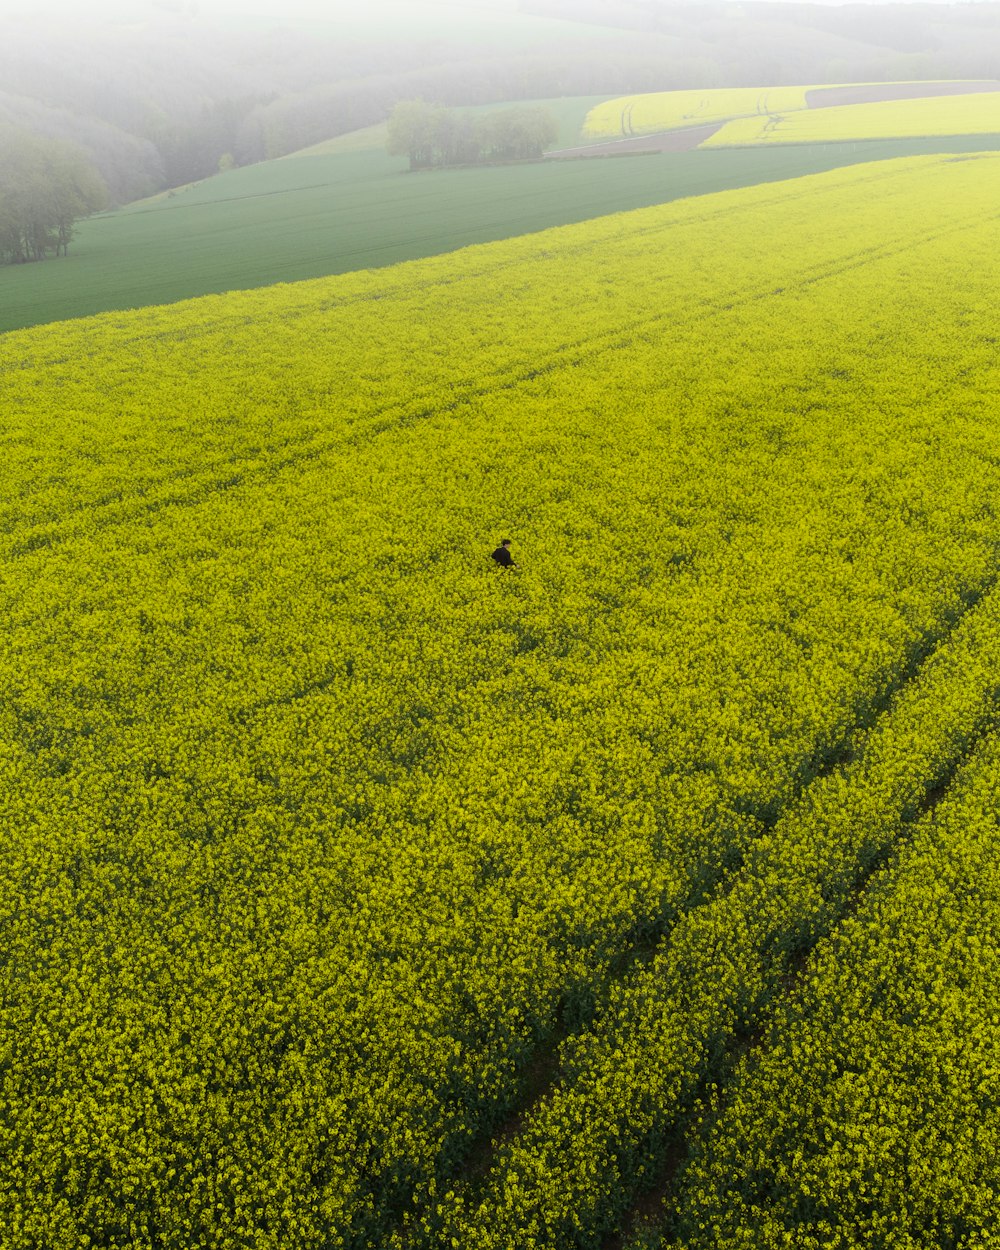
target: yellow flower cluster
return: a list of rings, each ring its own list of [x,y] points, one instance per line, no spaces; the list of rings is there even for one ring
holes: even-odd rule
[[[439,1215],[457,1244],[492,1250],[511,1244],[573,1246],[580,1230],[612,1226],[654,1156],[657,1137],[677,1123],[705,1080],[725,1074],[726,1048],[757,1023],[782,986],[796,953],[830,931],[869,866],[890,850],[979,738],[997,725],[996,674],[1000,659],[1000,590],[991,590],[960,622],[871,728],[850,744],[857,761],[817,778],[749,850],[740,873],[719,896],[687,913],[664,941],[651,964],[621,986],[597,1026],[564,1046],[562,1081],[529,1119],[518,1140],[505,1149],[478,1198],[452,1192]],[[718,1189],[712,1213],[734,1240],[695,1236],[697,1246],[755,1244],[738,1239],[745,1210],[727,1205],[723,1191],[764,1193],[768,1174],[770,1120],[762,1109],[799,1061],[782,1049],[782,1066],[766,1089],[751,1084],[752,1109],[727,1121],[712,1176]],[[781,1107],[787,1133],[784,1181],[795,1178],[793,1127],[812,1114],[801,1094],[811,1076],[805,1072]],[[737,1161],[749,1137],[755,1113],[760,1121],[756,1171],[745,1189]],[[858,999],[824,986],[819,993],[829,1018],[838,1020]],[[698,1193],[681,1211],[693,1230],[703,1222],[704,1195]],[[908,1003],[908,976],[896,986],[899,1003]],[[821,1141],[824,1123],[818,1118],[811,1127]],[[844,1246],[869,1244],[861,1238],[835,1243]],[[895,1133],[891,1109],[884,1121]],[[827,1193],[828,1208],[840,1199]]]
[[[898,865],[878,878],[862,911],[821,946],[799,993],[782,1013],[775,1048],[744,1064],[715,1131],[687,1169],[681,1190],[679,1244],[687,1248],[784,1247],[847,1250],[860,1246],[995,1245],[1000,1175],[1000,1021],[998,1006],[1000,903],[1000,737],[986,740],[932,817],[925,818]]]
[[[692,89],[634,95],[612,99],[590,109],[582,131],[588,137],[607,138],[654,133],[691,126],[722,122],[741,117],[755,118],[807,108],[806,93],[814,88],[797,87]]]
[[[796,143],[813,143],[910,137],[1000,133],[1000,92],[985,92],[963,95],[897,100],[796,111],[783,108],[770,110],[772,115],[735,117],[699,146],[704,148]]]
[[[624,1193],[645,1147],[730,1021],[767,999],[786,947],[828,924],[865,848],[882,843],[984,716],[981,664],[954,662],[928,698],[949,711],[939,725],[922,704],[883,723],[878,714],[931,648],[956,655],[993,608],[989,597],[951,633],[992,579],[998,543],[994,257],[1000,161],[926,158],[683,202],[371,273],[57,325],[0,338],[4,425],[0,463],[0,782],[6,838],[0,880],[0,1237],[3,1247],[335,1250],[454,1235],[467,1245],[560,1245],[601,1223],[618,1166]],[[559,1027],[579,1032],[562,1082],[470,1199],[454,1181],[516,1101],[538,1048]],[[595,998],[640,937],[681,925],[653,967],[626,980],[593,1030],[583,1027]],[[723,891],[718,948],[729,963],[718,1005],[701,900],[743,862],[745,887]],[[816,859],[802,858],[799,813],[819,776]],[[790,884],[833,882],[820,901],[771,891],[771,871]],[[830,761],[880,733],[847,785]],[[510,536],[519,570],[493,569],[487,553]],[[684,951],[707,982],[669,981]],[[860,797],[842,828],[837,785]]]

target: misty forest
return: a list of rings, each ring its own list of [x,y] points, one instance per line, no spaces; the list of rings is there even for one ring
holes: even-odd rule
[[[331,27],[213,16],[210,3],[187,0],[136,1],[119,21],[89,21],[82,8],[57,22],[32,16],[29,5],[7,21],[0,47],[0,123],[5,129],[4,146],[31,136],[69,143],[101,179],[113,204],[120,204],[215,174],[220,168],[272,159],[347,132],[383,122],[398,102],[422,100],[452,108],[524,100],[700,88],[919,79],[1000,79],[1000,18],[995,4],[842,6],[756,1],[751,3],[673,3],[668,0],[529,0],[500,6],[544,21],[505,31],[502,39],[489,44],[469,14],[476,5],[440,4],[429,21],[379,22],[376,4],[370,22]]]

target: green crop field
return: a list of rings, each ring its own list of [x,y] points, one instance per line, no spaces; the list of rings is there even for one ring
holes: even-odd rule
[[[991,1250],[1000,1224],[1000,793],[1000,324],[996,296],[1000,154],[887,161],[647,208],[386,268],[31,328],[1,336],[0,662],[0,1244],[4,1250],[789,1250]],[[488,557],[509,536],[519,568],[502,572]],[[209,211],[225,180],[191,192]]]
[[[364,137],[362,149],[280,160],[241,169],[83,223],[67,257],[34,265],[0,268],[0,331],[108,311],[175,302],[185,298],[376,267],[681,198],[816,172],[854,162],[898,155],[982,148],[985,142],[953,139],[736,151],[677,153],[408,174],[405,163],[371,147],[373,136]],[[572,118],[587,111],[574,103],[571,115],[563,114],[564,134],[571,134]]]

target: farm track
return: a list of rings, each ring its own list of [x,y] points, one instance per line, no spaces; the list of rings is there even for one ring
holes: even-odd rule
[[[652,928],[647,927],[618,953],[603,984],[594,987],[594,1009],[571,1028],[563,1025],[528,1058],[522,1089],[505,1114],[502,1123],[489,1139],[481,1138],[472,1150],[469,1165],[451,1177],[452,1182],[480,1178],[486,1173],[499,1150],[518,1135],[535,1107],[542,1102],[561,1080],[558,1051],[570,1036],[584,1032],[607,1005],[612,988],[646,968],[674,925],[663,916]],[[809,788],[851,763],[857,751],[858,736],[872,731],[875,720],[889,713],[891,706],[909,684],[918,681],[923,667],[944,647],[963,621],[998,584],[999,574],[972,593],[965,607],[935,639],[928,639],[911,654],[895,680],[876,702],[863,708],[851,729],[818,760],[813,763],[783,807],[761,819],[762,837],[772,833],[780,820],[802,802]],[[685,914],[726,893],[743,873],[743,860],[706,886],[702,886],[684,904],[673,921],[678,924]],[[939,789],[929,804],[934,806],[944,792]],[[876,864],[864,876],[864,882],[878,869]]]
[[[679,1115],[673,1131],[660,1148],[660,1161],[654,1166],[650,1183],[639,1191],[623,1217],[619,1228],[604,1237],[600,1250],[627,1250],[640,1238],[647,1238],[651,1232],[666,1239],[672,1233],[664,1211],[688,1158],[691,1133],[705,1131],[694,1126],[693,1108],[712,1105],[711,1122],[723,1116],[731,1100],[731,1083],[741,1063],[749,1057],[758,1058],[775,1048],[782,1015],[790,1002],[794,1001],[811,967],[814,952],[828,934],[823,934],[796,954],[781,977],[779,991],[758,1016],[749,1018],[727,1043],[719,1074],[702,1082],[688,1107]],[[915,834],[916,827],[932,814],[956,784],[969,756],[955,757],[944,774],[930,789],[895,841],[881,849],[863,868],[836,919],[837,927],[854,918],[865,906],[874,881],[890,873]],[[978,739],[968,753],[987,739],[991,730]]]
[[[577,1237],[558,1237],[542,1244],[561,1247],[590,1245],[604,1227],[603,1250],[618,1250],[649,1219],[671,1187],[685,1157],[684,1138],[694,1108],[719,1081],[724,1084],[744,1054],[759,1047],[781,1005],[805,973],[811,953],[830,930],[862,907],[870,882],[905,846],[917,823],[934,810],[979,742],[996,728],[996,692],[991,685],[968,694],[976,705],[971,714],[969,735],[925,776],[919,794],[906,796],[891,836],[862,845],[838,894],[827,898],[824,913],[807,922],[805,931],[770,934],[767,947],[777,952],[764,973],[763,993],[727,1027],[702,1040],[707,1065],[667,1123],[657,1124],[651,1143],[639,1147],[642,1167],[630,1169],[652,1179],[644,1187],[633,1183],[627,1206],[611,1218],[590,1223],[582,1214]],[[863,719],[858,723],[866,745],[859,750],[857,762],[840,759],[837,749],[778,815],[761,841],[769,840],[783,826],[794,826],[811,808],[811,792],[824,789],[825,782],[836,774],[845,782],[865,777],[867,753],[877,750],[884,732],[891,743],[900,713],[914,693],[937,678],[940,667],[958,663],[950,653],[961,651],[979,616],[987,617],[986,634],[1000,612],[996,573],[968,601],[947,630],[913,658],[867,728]],[[726,912],[731,898],[748,887],[760,890],[753,865],[741,864],[720,881],[714,894],[679,919],[681,967],[693,956],[700,972],[705,973],[704,961],[690,940],[701,929],[706,935],[719,931],[712,915]],[[547,1054],[540,1065],[554,1076],[548,1088],[540,1088],[536,1071],[525,1092],[524,1104],[516,1107],[486,1152],[494,1160],[508,1148],[511,1135],[529,1124],[533,1110],[555,1094],[573,1096],[573,1076],[556,1072]],[[642,980],[648,984],[637,1000],[656,994],[659,969],[646,960],[634,962],[633,990]],[[474,1208],[484,1169],[479,1158],[470,1171],[470,1206]],[[603,1008],[594,1014],[605,1035],[605,1051],[613,1046]],[[674,937],[666,935],[657,958],[670,961]],[[724,965],[740,958],[732,950],[718,950]]]
[[[844,105],[888,102],[898,100],[946,97],[1000,91],[1000,80],[958,81],[934,83],[895,83],[815,88],[806,92],[806,101],[809,109],[819,109]]]
[[[693,151],[718,131],[724,122],[682,128],[569,148],[550,151],[545,154],[545,160],[564,160],[594,158],[611,156]]]

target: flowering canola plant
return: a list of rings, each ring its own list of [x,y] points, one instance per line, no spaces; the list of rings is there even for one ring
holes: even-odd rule
[[[703,148],[804,143],[972,134],[1000,134],[1000,92],[982,92],[971,94],[845,105],[799,111],[776,109],[767,117],[735,117],[699,145]]]
[[[563,1045],[560,1081],[527,1118],[517,1139],[503,1147],[482,1190],[451,1191],[439,1214],[453,1241],[492,1250],[527,1236],[536,1245],[576,1245],[580,1230],[610,1225],[655,1160],[655,1140],[695,1104],[701,1082],[726,1075],[730,1052],[739,1039],[761,1025],[800,955],[828,933],[873,865],[890,853],[979,740],[997,727],[995,675],[1000,659],[1000,590],[992,588],[968,611],[870,727],[854,736],[844,764],[814,779],[749,850],[740,871],[707,903],[690,909],[661,944],[650,964],[616,986],[602,1019]],[[745,1119],[735,1128],[721,1167],[726,1177],[737,1175],[747,1130]],[[680,1201],[681,1216],[700,1228],[698,1201]]]
[[[583,127],[584,135],[594,138],[613,138],[631,134],[646,134],[744,117],[755,118],[807,108],[807,93],[811,87],[748,88],[691,89],[640,94],[612,99],[594,107],[588,114]]]
[[[999,737],[994,733],[982,744],[935,812],[924,819],[898,862],[875,881],[864,909],[821,945],[795,995],[777,1016],[774,1047],[746,1061],[708,1140],[687,1166],[677,1201],[681,1247],[853,1247],[861,1245],[993,1245],[996,1239],[1000,1133],[1000,1024],[996,995],[1000,914]]]
[[[0,1243],[6,1247],[316,1247],[591,1244],[615,1218],[656,1137],[711,1066],[704,1056],[774,999],[787,949],[829,929],[866,856],[882,851],[989,718],[1000,480],[994,283],[1000,159],[900,161],[673,204],[368,273],[39,328],[0,338],[4,454],[0,462],[0,774],[7,836],[0,866]],[[533,1064],[563,1036],[556,1086],[527,1110]],[[512,537],[520,569],[503,574],[487,558],[500,537]],[[722,1001],[709,932],[733,955]],[[822,833],[811,878],[800,858]],[[629,956],[660,940],[649,968]]]

